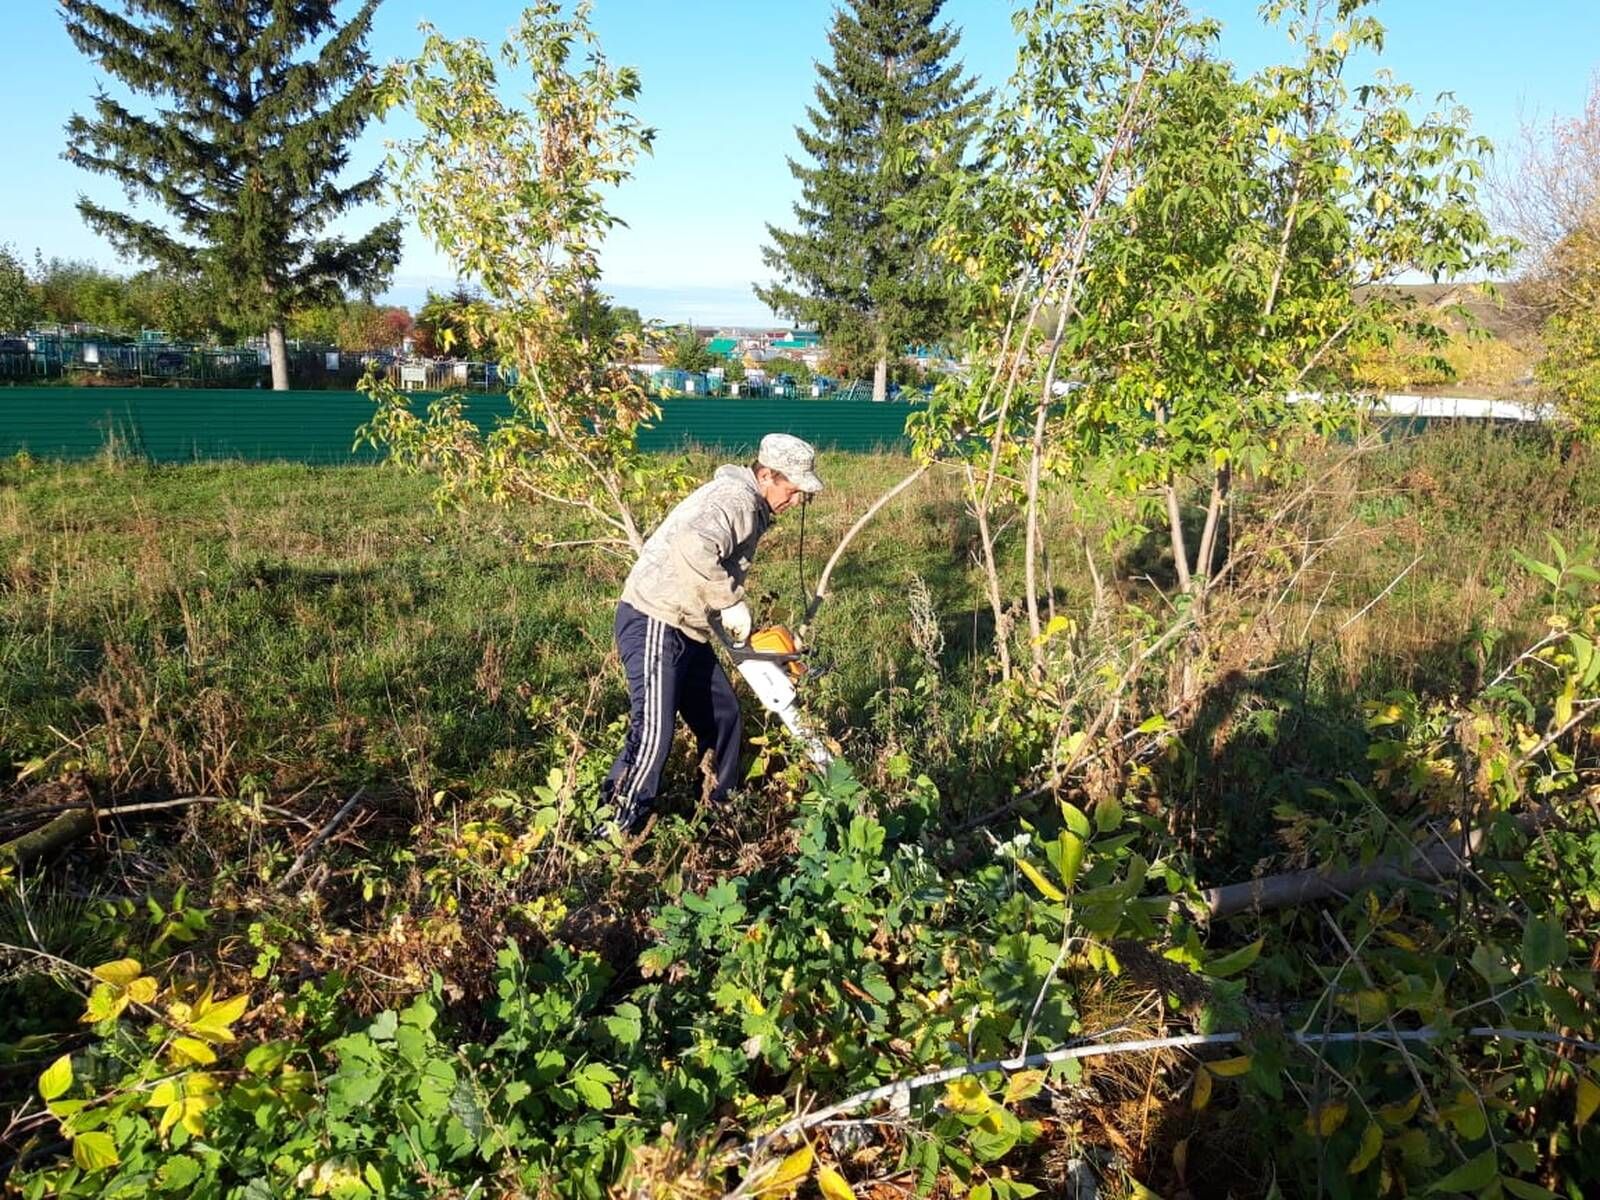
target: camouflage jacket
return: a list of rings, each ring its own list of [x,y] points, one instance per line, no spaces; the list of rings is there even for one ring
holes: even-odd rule
[[[726,465],[719,468],[713,478],[677,505],[647,540],[624,585],[621,601],[701,642],[709,640],[711,614],[740,602],[758,541],[770,525],[773,515],[749,467]]]

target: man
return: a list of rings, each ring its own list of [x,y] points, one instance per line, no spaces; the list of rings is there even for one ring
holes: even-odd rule
[[[752,619],[744,600],[744,582],[760,539],[776,515],[823,491],[815,470],[815,450],[803,440],[784,433],[764,436],[752,467],[722,465],[711,480],[680,503],[648,539],[625,583],[615,622],[615,637],[627,676],[631,707],[628,737],[602,789],[622,830],[636,834],[652,811],[680,713],[697,740],[700,753],[714,752],[713,802],[721,802],[737,782],[742,725],[737,697],[709,642],[714,620],[733,644],[741,644],[750,636]]]

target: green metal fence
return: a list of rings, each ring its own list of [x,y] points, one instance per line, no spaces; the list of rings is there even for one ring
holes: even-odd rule
[[[352,450],[355,430],[372,412],[371,402],[355,392],[71,387],[0,387],[0,456],[24,452],[46,458],[85,459],[112,448],[161,464],[224,459],[332,464],[374,460],[372,449]],[[790,432],[823,447],[857,452],[904,447],[904,423],[915,406],[836,399],[667,399],[660,424],[640,435],[643,448],[662,452],[699,446],[733,456],[748,453],[766,432]],[[467,414],[486,429],[510,410],[507,399],[499,394],[468,397]],[[421,407],[430,397],[418,395],[414,402]]]

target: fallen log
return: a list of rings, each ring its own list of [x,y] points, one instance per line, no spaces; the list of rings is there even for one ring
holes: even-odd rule
[[[1325,899],[1346,898],[1364,888],[1383,885],[1396,886],[1412,883],[1439,883],[1461,874],[1488,834],[1481,826],[1464,833],[1444,834],[1434,830],[1434,844],[1425,848],[1417,845],[1404,855],[1363,866],[1334,870],[1315,868],[1256,878],[1243,882],[1205,889],[1201,893],[1210,918],[1219,919],[1247,912],[1288,907]],[[1553,806],[1545,805],[1516,817],[1516,823],[1529,835],[1555,818]]]
[[[45,824],[0,845],[0,860],[24,866],[86,835],[95,828],[96,821],[94,812],[87,808],[74,808],[60,813]]]
[[[89,804],[53,806],[41,809],[25,809],[5,815],[4,819],[16,824],[34,815],[55,814],[52,819],[35,829],[0,844],[0,862],[12,862],[23,865],[53,852],[88,834],[95,828],[99,819],[119,817],[196,805],[217,804],[235,804],[250,808],[252,802],[224,797],[196,796],[163,801],[138,803],[98,809]],[[271,805],[259,805],[263,810],[307,826],[311,823],[297,814]]]

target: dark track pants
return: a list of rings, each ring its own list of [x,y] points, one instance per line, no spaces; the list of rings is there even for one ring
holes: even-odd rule
[[[742,726],[738,701],[732,685],[709,644],[697,641],[621,602],[615,620],[615,638],[625,669],[632,707],[626,741],[606,780],[603,797],[613,805],[619,824],[630,834],[642,827],[656,800],[661,773],[672,748],[676,715],[680,713],[697,740],[700,754],[713,750],[716,784],[710,798],[719,803],[737,783]]]

